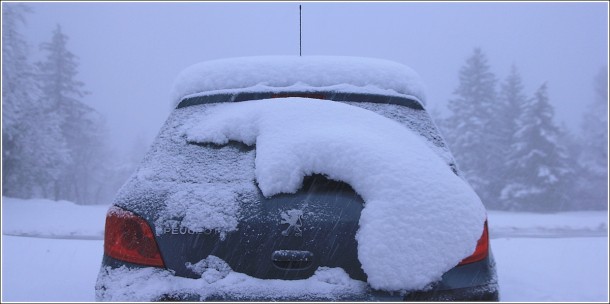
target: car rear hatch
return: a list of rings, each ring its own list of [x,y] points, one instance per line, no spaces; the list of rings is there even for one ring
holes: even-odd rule
[[[358,258],[356,235],[359,228],[360,215],[364,205],[363,199],[346,183],[330,180],[321,175],[305,176],[301,189],[292,194],[281,194],[266,198],[260,193],[248,193],[241,198],[238,222],[237,229],[224,235],[208,230],[199,233],[179,228],[156,236],[159,247],[167,268],[184,277],[198,278],[202,275],[193,271],[188,265],[196,264],[209,256],[215,256],[228,263],[232,270],[262,279],[302,279],[310,277],[320,267],[341,267],[353,279],[367,281]],[[196,188],[198,184],[231,183],[230,178],[219,173],[209,174],[212,170],[227,171],[254,170],[254,156],[251,164],[239,160],[242,153],[253,152],[254,146],[247,146],[242,143],[230,142],[224,149],[207,143],[186,142],[181,132],[184,122],[193,119],[200,119],[203,111],[217,103],[234,102],[272,98],[299,97],[331,100],[372,107],[383,114],[399,112],[399,117],[393,117],[430,141],[441,150],[445,148],[442,142],[427,137],[433,125],[427,116],[419,117],[425,112],[419,102],[411,98],[360,93],[316,91],[312,92],[288,91],[204,95],[185,98],[178,106],[161,137],[172,144],[158,148],[160,156],[155,156],[170,164],[158,172],[176,171],[164,182],[186,184]],[[142,211],[156,231],[168,229],[158,223],[159,214]],[[155,197],[155,208],[163,210],[163,198],[172,193]],[[227,168],[220,169],[215,165],[220,159]],[[420,124],[412,123],[415,119],[424,120]],[[161,153],[172,146],[171,153]],[[257,189],[255,180],[251,180],[253,188]],[[206,173],[200,175],[187,172]],[[392,106],[388,110],[383,106]]]
[[[330,180],[321,175],[313,175],[305,178],[302,188],[296,194],[280,194],[267,199],[259,193],[258,201],[242,203],[237,231],[229,232],[225,236],[213,231],[207,231],[196,233],[185,229],[157,236],[157,240],[167,268],[174,271],[179,276],[198,278],[200,274],[193,272],[188,265],[195,264],[211,255],[226,261],[232,270],[262,279],[302,279],[310,277],[318,267],[341,267],[354,279],[366,281],[366,276],[362,270],[357,254],[357,243],[355,237],[363,204],[362,198],[346,183]]]

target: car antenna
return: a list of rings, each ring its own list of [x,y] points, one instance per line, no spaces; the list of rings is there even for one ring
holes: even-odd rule
[[[302,29],[301,12],[301,5],[299,5],[299,55],[301,58],[302,54]]]

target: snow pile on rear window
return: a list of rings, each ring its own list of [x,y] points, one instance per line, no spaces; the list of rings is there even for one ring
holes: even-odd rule
[[[385,290],[399,290],[420,289],[441,278],[442,274],[453,267],[473,252],[477,241],[481,235],[485,218],[485,210],[479,198],[465,182],[451,171],[445,162],[424,143],[423,139],[399,123],[367,110],[337,102],[298,98],[285,98],[215,105],[198,123],[183,126],[188,141],[204,143],[225,144],[232,140],[256,146],[255,171],[256,181],[263,194],[268,197],[280,193],[295,193],[301,186],[304,176],[323,173],[330,178],[348,183],[360,194],[366,203],[362,212],[357,235],[359,259],[372,287]]]
[[[289,56],[267,56],[265,57],[248,57],[224,59],[204,62],[192,66],[184,70],[176,79],[172,93],[172,100],[174,108],[184,97],[197,95],[203,92],[239,89],[264,89],[268,91],[274,88],[298,87],[298,89],[332,87],[341,86],[345,88],[351,87],[353,91],[388,93],[392,92],[415,97],[423,103],[425,99],[424,92],[424,87],[417,73],[407,66],[390,61],[378,59],[350,57],[314,56],[299,57]]]

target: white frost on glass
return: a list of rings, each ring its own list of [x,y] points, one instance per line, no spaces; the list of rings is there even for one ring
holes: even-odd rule
[[[312,174],[325,174],[330,178],[348,183],[360,194],[366,203],[362,212],[357,235],[359,259],[372,287],[385,290],[421,289],[440,279],[442,275],[472,253],[482,232],[485,210],[479,198],[465,182],[451,171],[447,165],[424,141],[421,137],[399,123],[370,111],[338,102],[299,98],[282,98],[221,104],[209,109],[200,121],[182,126],[188,141],[203,143],[225,144],[232,140],[256,146],[255,173],[257,184],[266,197],[281,193],[294,193],[300,188],[304,176]]]
[[[236,147],[228,146],[213,148],[190,144],[178,134],[181,124],[201,119],[201,111],[203,107],[188,107],[172,113],[151,149],[145,157],[142,164],[118,193],[116,200],[122,202],[122,207],[138,214],[155,214],[156,218],[151,218],[153,229],[159,236],[169,229],[177,228],[181,229],[186,228],[194,232],[217,231],[222,239],[227,233],[237,230],[241,208],[258,203],[258,190],[254,182],[254,150],[242,151]]]
[[[424,86],[418,74],[407,66],[391,61],[369,58],[320,56],[264,56],[262,57],[251,57],[233,58],[202,62],[187,68],[181,72],[175,81],[171,95],[172,104],[174,108],[184,97],[204,94],[230,92],[237,89],[241,92],[248,91],[272,91],[279,88],[298,90],[318,89],[325,88],[329,90],[367,93],[398,94],[411,96],[425,103]]]

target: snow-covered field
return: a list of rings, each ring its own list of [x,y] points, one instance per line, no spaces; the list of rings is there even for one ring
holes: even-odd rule
[[[604,212],[571,212],[551,214],[488,212],[492,248],[497,264],[502,301],[595,301],[606,302],[608,298],[608,214]],[[2,301],[94,301],[94,286],[103,251],[103,228],[105,213],[109,206],[81,206],[66,202],[56,202],[44,200],[20,200],[2,197]]]
[[[78,205],[68,201],[55,201],[43,199],[36,199],[26,200],[2,197],[2,229],[3,235],[31,236],[49,238],[103,239],[105,216],[109,206],[99,205],[88,206],[82,205]]]

